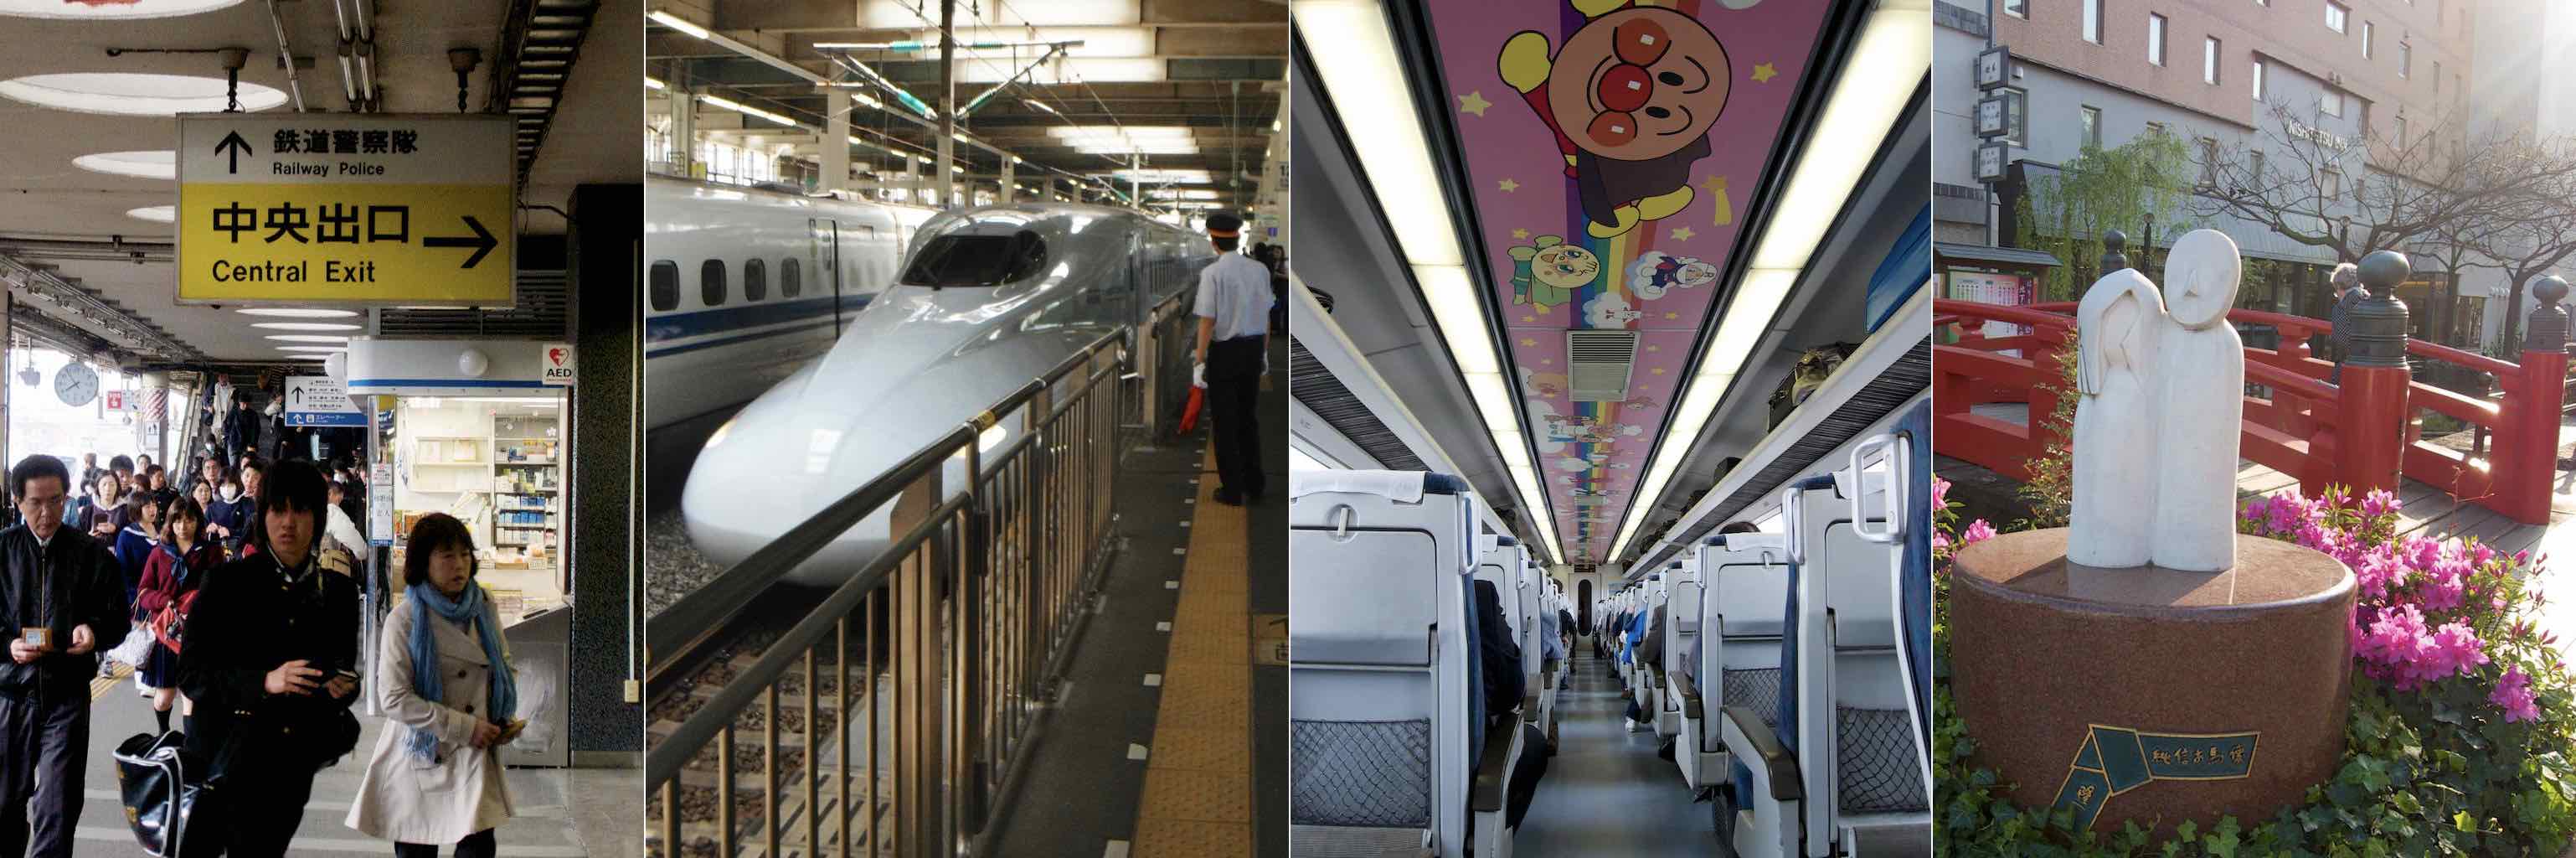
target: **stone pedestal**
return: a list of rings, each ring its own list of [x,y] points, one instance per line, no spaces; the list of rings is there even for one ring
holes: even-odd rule
[[[2014,802],[2028,808],[2075,806],[2079,825],[2112,832],[2126,819],[2165,833],[2187,818],[2206,828],[2224,813],[2252,825],[2304,800],[2306,788],[2332,778],[2343,752],[2351,660],[2347,629],[2356,589],[2351,571],[2331,556],[2284,542],[2239,536],[2233,569],[2196,574],[2151,567],[2104,569],[2067,562],[2065,528],[2003,534],[1962,550],[1955,559],[1948,610],[1952,693],[1977,745],[1975,764],[1999,770]]]

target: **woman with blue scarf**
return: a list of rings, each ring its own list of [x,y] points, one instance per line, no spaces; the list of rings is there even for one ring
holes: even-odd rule
[[[414,526],[405,545],[404,597],[387,619],[379,647],[381,671],[372,684],[389,721],[369,761],[345,824],[368,835],[396,841],[395,853],[402,858],[435,858],[439,844],[453,843],[458,858],[495,855],[494,828],[514,814],[496,748],[514,738],[524,722],[515,718],[517,691],[493,600],[474,579],[477,568],[471,534],[459,520],[444,514],[428,514]]]

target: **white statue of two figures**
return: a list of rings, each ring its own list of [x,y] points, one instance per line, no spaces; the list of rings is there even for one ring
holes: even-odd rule
[[[2095,567],[2155,566],[2191,572],[2222,572],[2233,564],[2244,370],[2242,342],[2226,318],[2239,287],[2241,263],[2236,245],[2222,233],[2204,228],[2181,236],[2168,255],[2164,291],[2134,268],[2110,272],[2086,291],[2079,305],[2078,405],[2075,419],[2069,561]]]

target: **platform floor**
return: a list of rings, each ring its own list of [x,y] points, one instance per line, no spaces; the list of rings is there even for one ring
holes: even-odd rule
[[[1151,858],[1155,856],[1287,856],[1287,677],[1283,659],[1268,654],[1286,645],[1286,393],[1284,372],[1275,373],[1261,400],[1268,497],[1242,508],[1214,504],[1215,472],[1205,433],[1128,455],[1117,497],[1121,546],[1068,671],[1068,679],[1032,753],[1028,781],[1000,802],[991,855],[1079,858]],[[1284,338],[1276,338],[1272,366],[1286,367]]]
[[[640,802],[642,786],[641,769],[512,769],[505,773],[519,815],[497,829],[498,853],[519,858],[638,858],[641,854]],[[80,857],[142,855],[122,813],[112,755],[113,748],[129,736],[157,729],[148,702],[137,695],[131,678],[98,688],[92,710],[92,735],[86,769],[85,802],[76,831],[76,852]],[[381,858],[392,853],[392,844],[354,831],[344,824],[367,758],[387,722],[360,714],[363,732],[352,756],[320,772],[289,856],[365,856]]]
[[[1697,802],[1674,763],[1657,756],[1658,738],[1651,728],[1634,734],[1624,731],[1625,699],[1610,661],[1594,658],[1588,638],[1577,642],[1575,656],[1555,704],[1560,720],[1558,753],[1551,760],[1513,842],[1513,854],[1535,856],[1711,856],[1719,854],[1711,802]]]

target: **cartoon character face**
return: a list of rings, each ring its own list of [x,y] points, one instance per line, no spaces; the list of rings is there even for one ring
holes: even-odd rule
[[[1714,36],[1693,17],[1666,8],[1641,7],[1618,10],[1594,19],[1567,38],[1548,73],[1548,102],[1557,126],[1583,150],[1614,160],[1643,161],[1673,153],[1706,134],[1726,103],[1732,77],[1727,54]]]
[[[1622,295],[1608,292],[1584,303],[1584,318],[1591,328],[1623,328],[1643,317],[1643,312],[1628,305]]]
[[[1597,256],[1584,248],[1568,244],[1556,244],[1538,250],[1531,259],[1531,272],[1534,277],[1547,285],[1562,289],[1575,289],[1590,283],[1600,270],[1600,262]]]
[[[1692,288],[1708,284],[1717,280],[1718,272],[1717,267],[1709,263],[1693,260],[1683,265],[1676,277],[1678,284],[1686,288]]]

